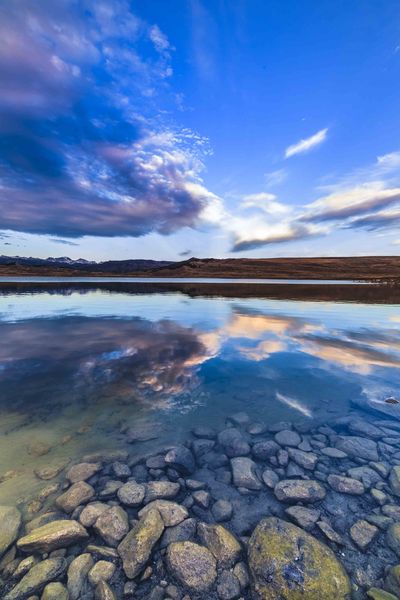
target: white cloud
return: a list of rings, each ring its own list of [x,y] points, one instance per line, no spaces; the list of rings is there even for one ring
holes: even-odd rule
[[[244,196],[241,205],[244,208],[255,208],[261,210],[270,215],[281,215],[286,214],[290,211],[289,207],[277,201],[275,195],[270,193],[263,192],[251,194]]]
[[[265,173],[264,178],[265,176],[265,181],[266,187],[273,187],[279,185],[285,181],[287,179],[288,175],[287,171],[284,169],[279,169],[277,170]]]
[[[306,152],[325,141],[328,131],[328,127],[319,131],[313,135],[308,138],[300,140],[300,141],[294,144],[289,146],[285,151],[285,158],[288,158],[297,154]]]

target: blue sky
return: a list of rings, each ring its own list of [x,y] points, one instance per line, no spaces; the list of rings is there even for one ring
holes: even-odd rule
[[[154,0],[139,3],[126,0],[41,0],[16,0],[0,5],[0,254],[83,257],[90,259],[157,258],[178,260],[191,256],[242,257],[398,254],[400,247],[400,5],[396,0],[355,2],[324,0]]]

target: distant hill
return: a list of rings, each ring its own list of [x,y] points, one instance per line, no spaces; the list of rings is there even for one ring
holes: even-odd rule
[[[400,282],[400,256],[287,258],[250,259],[246,258],[231,259],[193,258],[180,262],[132,259],[128,260],[96,262],[83,259],[73,260],[67,257],[40,259],[33,258],[0,256],[0,276],[103,276],[113,277],[122,276],[138,277],[197,278],[302,279],[365,280],[394,280]]]

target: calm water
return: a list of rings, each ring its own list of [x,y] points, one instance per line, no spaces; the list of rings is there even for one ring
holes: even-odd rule
[[[268,297],[267,293],[240,298],[242,287],[225,297],[222,288],[211,298],[192,288],[165,292],[134,286],[105,288],[71,286],[60,287],[6,287],[0,289],[0,504],[30,498],[40,485],[33,473],[34,468],[76,458],[86,452],[107,448],[120,448],[125,442],[120,429],[128,425],[158,437],[153,441],[137,445],[137,451],[182,439],[196,423],[220,424],[231,413],[245,409],[252,417],[269,422],[315,418],[328,423],[331,416],[344,415],[356,406],[359,411],[378,409],[395,415],[396,406],[385,404],[385,397],[398,395],[400,380],[400,304],[392,303],[349,302],[322,300],[307,291],[308,300]]]

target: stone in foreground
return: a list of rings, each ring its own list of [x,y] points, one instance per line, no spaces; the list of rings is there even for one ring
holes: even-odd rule
[[[17,541],[17,545],[20,550],[27,553],[36,552],[50,552],[61,548],[65,548],[76,543],[86,540],[89,536],[86,530],[81,524],[74,520],[59,520],[47,524],[34,530],[26,536]]]
[[[153,547],[161,536],[164,530],[164,523],[160,514],[156,509],[151,510],[137,522],[129,533],[122,541],[118,547],[118,552],[122,559],[124,572],[128,578],[132,579],[136,577],[141,571],[150,557]]]
[[[211,552],[216,559],[218,564],[218,566],[226,568],[232,567],[239,559],[241,552],[241,546],[234,536],[226,529],[220,525],[209,525],[205,523],[201,523],[198,525],[197,532],[201,541]]]
[[[0,558],[14,541],[17,537],[19,528],[21,523],[21,515],[18,509],[14,507],[4,506],[0,506]]]
[[[249,541],[249,563],[251,575],[251,586],[254,600],[305,600],[349,600],[351,592],[351,586],[347,575],[342,565],[331,550],[312,536],[294,525],[272,516],[261,521],[254,531]]]
[[[52,582],[47,585],[44,590],[41,600],[69,600],[69,595],[67,590],[63,584],[59,582]]]
[[[234,486],[241,488],[245,488],[251,490],[259,490],[262,486],[257,474],[256,465],[252,460],[246,457],[237,457],[232,459],[231,460],[231,464]]]
[[[22,600],[41,591],[46,584],[62,576],[67,567],[67,561],[63,558],[55,558],[42,561],[33,567],[23,578],[4,598],[4,600]]]
[[[274,492],[278,500],[286,502],[307,502],[312,503],[324,499],[326,492],[325,488],[318,482],[311,480],[289,479],[280,481],[275,487]]]
[[[377,527],[364,520],[358,520],[350,529],[350,535],[353,541],[360,549],[360,550],[365,551],[375,538],[379,531]]]
[[[167,566],[172,575],[187,589],[194,592],[204,592],[210,589],[217,579],[216,560],[210,551],[206,548],[197,544],[188,542],[179,542],[170,544],[167,550]]]

